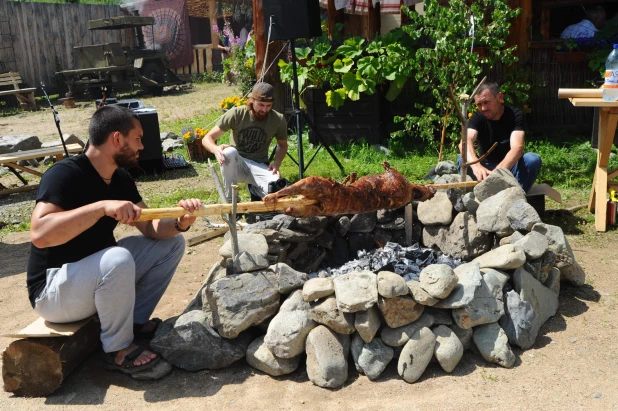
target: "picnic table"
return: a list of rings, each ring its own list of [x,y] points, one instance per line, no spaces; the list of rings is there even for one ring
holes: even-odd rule
[[[618,176],[618,169],[608,171],[609,157],[618,122],[618,101],[603,101],[601,89],[559,89],[558,98],[568,98],[574,107],[597,107],[600,112],[598,135],[598,147],[597,162],[588,206],[589,210],[595,214],[595,227],[597,231],[607,231],[607,193],[609,188],[618,188],[618,182],[611,182],[611,180]]]
[[[20,170],[27,173],[40,177],[44,174],[31,168],[19,165],[18,162],[25,160],[29,160],[49,156],[53,156],[58,161],[64,157],[65,154],[63,146],[55,146],[53,147],[22,151],[12,153],[0,154],[0,165],[9,168],[20,180],[24,185],[21,187],[10,189],[1,190],[0,195],[4,195],[19,192],[33,190],[38,188],[39,184],[30,185],[22,176],[18,174],[16,170]],[[72,153],[82,152],[82,148],[79,144],[66,144],[67,152]]]

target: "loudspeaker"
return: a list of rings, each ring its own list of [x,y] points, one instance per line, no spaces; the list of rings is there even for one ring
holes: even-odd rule
[[[287,40],[292,39],[317,37],[321,35],[321,28],[319,0],[263,0],[262,4],[263,10],[265,35],[267,38],[270,25],[271,16],[273,16],[273,23],[270,40]]]
[[[142,108],[133,110],[138,117],[142,126],[143,131],[142,142],[144,149],[140,151],[138,160],[140,168],[128,170],[133,175],[143,172],[150,174],[155,172],[159,173],[163,170],[163,166],[162,143],[161,145],[158,117],[156,110],[151,108]]]

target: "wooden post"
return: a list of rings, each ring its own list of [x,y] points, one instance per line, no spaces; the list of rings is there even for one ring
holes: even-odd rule
[[[518,7],[522,9],[521,14],[513,20],[510,30],[510,33],[506,40],[506,47],[518,46],[515,53],[521,63],[528,59],[528,46],[530,38],[530,27],[532,20],[532,0],[509,0],[509,6],[514,9]]]
[[[213,26],[217,24],[217,18],[216,14],[217,0],[209,0],[208,4],[209,10],[210,28],[212,49],[217,49],[218,44],[219,42],[219,38],[218,33],[213,30]],[[207,62],[207,65],[210,64],[211,69],[207,71],[212,71],[212,60],[210,57]]]
[[[380,31],[380,25],[381,21],[380,12],[380,2],[373,6],[373,0],[367,0],[368,13],[367,20],[367,40],[373,40]]]
[[[335,32],[334,28],[336,24],[344,22],[344,9],[336,10],[335,5],[335,0],[328,0],[328,37],[332,40],[334,32]]]
[[[19,396],[36,397],[49,395],[59,388],[63,380],[100,344],[100,325],[98,321],[92,319],[71,336],[67,337],[35,338],[27,338],[14,341],[4,351],[2,357],[2,373],[5,391]]]

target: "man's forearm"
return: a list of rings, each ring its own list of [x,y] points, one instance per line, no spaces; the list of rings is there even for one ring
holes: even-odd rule
[[[177,218],[169,218],[165,219],[157,220],[146,222],[146,228],[145,235],[150,238],[155,239],[165,239],[173,237],[177,235],[180,231],[175,227]],[[183,226],[182,223],[179,223],[179,227],[182,231],[186,229],[190,226]]]
[[[510,170],[520,159],[523,155],[523,149],[511,149],[506,155],[504,159],[495,167],[498,168],[505,168]]]
[[[277,145],[275,154],[274,165],[278,168],[280,167],[285,157],[288,148]]]
[[[215,140],[213,136],[206,135],[202,141],[202,145],[210,152],[213,153],[217,146],[216,143],[216,138]]]
[[[47,214],[39,218],[33,218],[33,223],[31,226],[31,239],[34,245],[39,248],[43,248],[61,245],[71,240],[91,227],[101,218],[105,215],[105,209],[102,202],[96,202],[71,210]]]

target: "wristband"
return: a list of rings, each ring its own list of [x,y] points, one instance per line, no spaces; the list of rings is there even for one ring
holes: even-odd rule
[[[177,231],[182,232],[187,232],[191,227],[191,225],[189,226],[185,229],[181,229],[179,225],[179,218],[175,219],[174,226]]]

